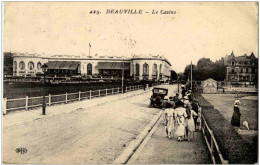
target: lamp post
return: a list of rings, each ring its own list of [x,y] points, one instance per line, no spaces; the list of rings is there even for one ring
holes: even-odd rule
[[[178,78],[177,82],[178,80],[178,95],[179,93],[179,80],[180,76],[178,74],[177,80]]]
[[[43,115],[47,114],[45,113],[46,111],[46,107],[45,94],[45,90],[44,88],[43,98],[42,111],[42,115]],[[46,73],[48,69],[48,67],[46,63],[42,66],[42,70],[44,74],[44,87],[46,87],[46,80],[45,82],[46,77]]]

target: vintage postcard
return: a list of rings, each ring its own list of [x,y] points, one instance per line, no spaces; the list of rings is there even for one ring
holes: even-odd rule
[[[258,156],[258,88],[259,2],[239,2],[3,2],[2,33],[3,48],[2,55],[3,64],[2,133],[2,163],[7,164],[217,164],[256,164]]]

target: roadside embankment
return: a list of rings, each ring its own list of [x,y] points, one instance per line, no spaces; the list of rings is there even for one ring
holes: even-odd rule
[[[257,140],[252,144],[245,142],[241,137],[235,130],[228,120],[226,120],[223,116],[218,110],[214,109],[214,106],[207,101],[201,94],[200,92],[194,92],[195,96],[199,101],[200,105],[202,108],[202,113],[204,116],[209,126],[212,130],[219,146],[224,159],[228,160],[229,164],[235,164],[239,163],[244,164],[252,164],[257,162]]]

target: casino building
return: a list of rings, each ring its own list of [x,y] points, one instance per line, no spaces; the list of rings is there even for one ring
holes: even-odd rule
[[[121,77],[123,71],[126,78],[131,78],[135,80],[160,80],[165,81],[170,79],[171,74],[171,63],[165,58],[161,56],[157,55],[158,56],[151,55],[147,56],[141,55],[133,55],[132,57],[128,57],[104,56],[97,56],[99,55],[85,57],[69,55],[54,55],[48,57],[44,55],[23,53],[13,53],[13,76],[30,76],[35,77],[38,75],[43,75],[41,67],[45,62],[48,66],[48,75],[56,77],[67,75],[66,76],[78,75],[91,77],[98,76],[102,78],[117,78]]]

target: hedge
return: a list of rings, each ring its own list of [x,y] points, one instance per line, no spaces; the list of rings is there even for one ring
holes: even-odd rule
[[[241,137],[235,130],[229,121],[228,121],[222,116],[218,110],[214,109],[214,106],[209,103],[203,96],[201,96],[200,92],[194,92],[195,96],[199,101],[200,105],[202,108],[202,113],[204,116],[206,121],[213,132],[214,135],[219,146],[224,159],[228,160],[229,164],[252,164],[257,162],[257,140],[256,138],[253,144],[252,144],[245,142]]]

